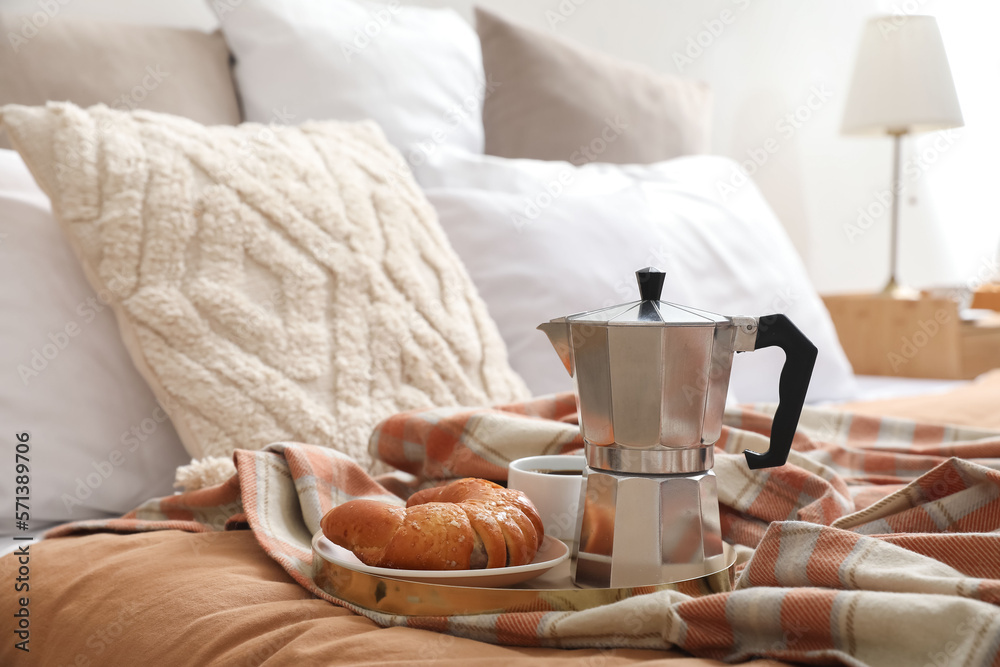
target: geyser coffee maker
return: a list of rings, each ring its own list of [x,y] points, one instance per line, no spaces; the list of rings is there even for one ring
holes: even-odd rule
[[[713,451],[720,434],[734,353],[778,346],[786,355],[779,382],[779,406],[774,416],[769,448],[765,453],[743,452],[751,469],[781,466],[787,459],[815,362],[818,349],[783,315],[728,317],[659,300],[665,275],[649,267],[636,272],[641,301],[558,318],[538,327],[545,332],[577,385],[580,428],[584,439],[587,464],[576,531],[573,578],[578,585],[602,587],[632,587],[674,581],[724,567]]]

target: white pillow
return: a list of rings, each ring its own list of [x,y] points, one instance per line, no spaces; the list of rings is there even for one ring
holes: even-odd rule
[[[551,318],[637,299],[634,271],[650,264],[668,273],[663,299],[728,315],[762,315],[784,312],[820,349],[808,396],[809,401],[849,398],[855,391],[854,377],[829,316],[784,230],[752,182],[721,201],[714,185],[739,167],[726,158],[695,156],[645,166],[592,163],[578,168],[568,163],[516,160],[441,150],[428,164],[417,169],[417,178],[438,210],[441,223],[501,329],[513,365],[536,395],[571,388],[569,377],[537,325]],[[777,348],[736,355],[730,389],[740,401],[775,401],[783,355]]]
[[[0,480],[0,495],[13,510],[15,491],[14,434],[29,432],[30,525],[37,527],[43,522],[58,522],[122,514],[149,497],[170,494],[176,467],[190,460],[166,415],[134,367],[117,331],[114,315],[89,286],[67,240],[50,212],[49,200],[36,185],[17,152],[0,149],[0,310],[0,424],[10,456]],[[12,510],[0,517],[0,533],[14,533]]]
[[[453,145],[481,154],[485,142],[481,116],[486,87],[479,40],[474,30],[454,10],[401,6],[397,0],[383,5],[340,0],[208,0],[220,18],[222,30],[236,60],[235,73],[247,121],[299,123],[309,119],[376,120],[391,143],[404,152],[410,164],[419,164],[440,145]]]

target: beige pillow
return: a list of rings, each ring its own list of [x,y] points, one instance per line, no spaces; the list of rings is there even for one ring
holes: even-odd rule
[[[230,69],[230,53],[221,33],[207,34],[199,31],[95,21],[58,15],[39,25],[44,12],[35,12],[34,17],[0,13],[0,30],[5,45],[0,50],[0,106],[7,104],[41,105],[48,101],[70,101],[82,107],[102,103],[121,110],[146,109],[187,117],[207,125],[240,123],[240,111]],[[9,147],[5,136],[0,132],[0,147]]]
[[[588,162],[627,163],[651,163],[684,155],[707,153],[710,147],[711,95],[707,84],[653,71],[510,22],[477,7],[476,20],[489,87],[484,104],[485,153],[500,157],[549,160],[566,160],[578,165]]]
[[[48,196],[96,292],[112,304],[127,348],[193,457],[229,455],[236,448],[258,449],[276,441],[293,440],[334,447],[367,464],[367,442],[374,423],[396,412],[426,406],[483,405],[527,398],[527,389],[507,362],[504,344],[460,261],[448,243],[434,213],[397,152],[374,123],[311,122],[299,127],[251,125],[206,127],[185,119],[146,111],[122,112],[100,105],[84,110],[67,103],[50,103],[45,107],[5,106],[0,113],[14,144]]]

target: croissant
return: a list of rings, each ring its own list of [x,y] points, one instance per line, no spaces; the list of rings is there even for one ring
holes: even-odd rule
[[[487,480],[466,477],[442,487],[427,489],[413,494],[404,508],[370,500],[353,500],[332,509],[322,518],[321,527],[325,536],[337,545],[350,550],[366,565],[401,569],[440,570],[480,569],[529,564],[532,560],[544,536],[541,518],[529,499],[519,491],[506,489]]]

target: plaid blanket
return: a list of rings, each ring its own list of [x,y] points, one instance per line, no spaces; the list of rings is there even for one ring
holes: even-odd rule
[[[741,551],[741,568],[735,591],[693,599],[677,592],[655,593],[584,611],[441,617],[400,617],[357,608],[323,592],[311,581],[310,539],[327,509],[353,498],[371,498],[402,504],[385,486],[402,487],[398,476],[375,480],[349,458],[329,449],[283,442],[262,451],[237,451],[237,475],[222,485],[149,501],[120,519],[79,522],[56,528],[49,536],[95,531],[140,531],[174,529],[203,533],[208,541],[221,530],[251,529],[266,553],[316,596],[352,609],[384,626],[409,625],[496,643],[531,646],[681,648],[699,656],[736,661],[756,656],[812,663],[838,662],[851,665],[1000,665],[1000,433],[806,409],[786,467],[749,471],[739,451],[766,449],[772,406],[728,410],[716,458],[724,537]],[[411,486],[471,475],[503,480],[508,461],[526,455],[571,451],[581,445],[571,393],[493,409],[432,409],[399,414],[378,425],[370,444],[373,454],[409,475]]]

